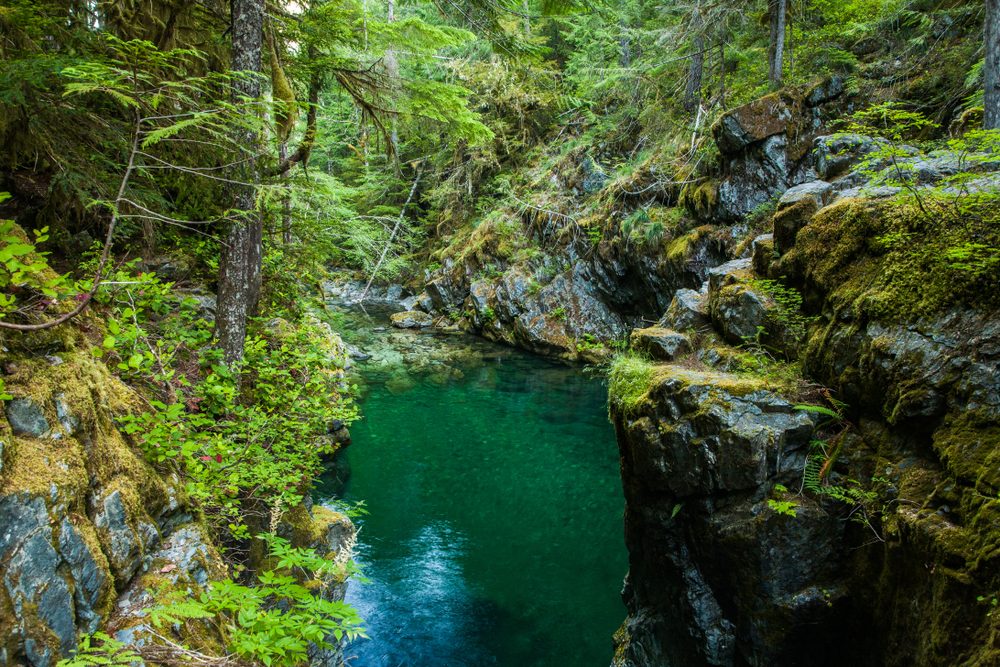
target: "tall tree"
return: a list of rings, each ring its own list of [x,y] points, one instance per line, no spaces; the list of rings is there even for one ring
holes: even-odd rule
[[[985,85],[984,98],[984,129],[1000,129],[1000,0],[986,0],[984,81]]]
[[[768,58],[769,62],[769,81],[773,89],[782,86],[783,62],[788,4],[788,0],[768,0],[768,9],[770,28],[770,38]]]
[[[231,187],[234,215],[227,232],[220,259],[216,332],[226,363],[232,365],[242,360],[248,317],[255,307],[260,292],[262,251],[262,217],[256,203],[258,175],[255,158],[260,146],[260,130],[251,122],[237,130],[236,143],[245,154],[234,170]],[[256,105],[261,93],[261,83],[258,75],[262,70],[264,0],[232,0],[232,70],[246,73],[235,78],[232,92],[235,103]]]
[[[387,49],[384,58],[387,76],[391,90],[397,93],[399,85],[399,64],[394,49]],[[393,157],[398,167],[399,142],[398,135],[397,122],[393,118],[391,128],[390,139]],[[387,5],[387,22],[392,25],[396,20],[395,10],[396,6],[395,0],[388,0]]]
[[[689,28],[691,36],[691,52],[688,75],[684,98],[684,106],[687,111],[692,112],[700,105],[700,93],[702,86],[705,52],[704,17],[703,19],[700,3],[695,3],[692,11]]]

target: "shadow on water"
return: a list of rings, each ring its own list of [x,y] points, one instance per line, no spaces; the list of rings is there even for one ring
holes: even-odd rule
[[[366,618],[371,639],[354,643],[347,651],[355,667],[506,666],[586,667],[610,664],[611,636],[625,614],[618,595],[627,565],[620,521],[623,507],[614,434],[606,419],[603,383],[576,370],[465,336],[397,331],[385,327],[385,312],[367,315],[344,314],[348,341],[370,356],[357,368],[364,387],[363,420],[352,427],[353,444],[326,473],[315,493],[318,502],[365,501],[369,514],[361,519],[357,558],[371,583],[349,585],[348,598]]]

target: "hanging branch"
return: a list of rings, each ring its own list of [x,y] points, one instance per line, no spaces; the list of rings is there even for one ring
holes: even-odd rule
[[[406,209],[414,198],[425,163],[423,161],[417,170],[412,186],[406,201],[401,208],[399,216],[382,252],[358,301],[363,302],[381,266],[384,261],[405,217]]]
[[[19,324],[0,321],[0,328],[10,329],[20,331],[35,331],[48,329],[66,322],[83,312],[88,306],[100,287],[104,270],[110,255],[110,250],[115,229],[120,216],[118,212],[119,207],[125,200],[125,193],[130,179],[135,169],[135,161],[140,152],[139,147],[140,130],[143,119],[137,111],[131,149],[126,169],[124,173],[115,199],[112,208],[112,213],[99,262],[96,270],[91,288],[83,297],[75,308],[51,321],[35,324]]]

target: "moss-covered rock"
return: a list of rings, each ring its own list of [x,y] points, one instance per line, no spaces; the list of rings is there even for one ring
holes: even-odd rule
[[[6,389],[18,400],[31,405],[36,422],[44,419],[48,428],[14,429],[7,419],[0,421],[0,436],[5,441],[3,475],[0,479],[0,571],[4,583],[0,591],[0,654],[11,664],[50,665],[76,646],[78,634],[93,631],[109,617],[118,592],[133,584],[134,577],[148,566],[148,558],[179,523],[190,520],[182,504],[183,493],[176,484],[160,477],[116,428],[114,417],[140,409],[139,399],[84,348],[78,333],[73,333],[74,349],[62,350],[58,366],[43,357],[10,354],[4,360]]]

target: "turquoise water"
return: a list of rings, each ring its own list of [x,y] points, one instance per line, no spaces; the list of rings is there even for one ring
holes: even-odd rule
[[[356,342],[382,350],[360,370],[369,387],[362,405],[365,418],[352,427],[353,443],[344,454],[351,475],[341,490],[332,472],[316,494],[321,502],[335,496],[366,503],[369,514],[361,519],[357,557],[370,584],[351,583],[347,597],[365,616],[371,639],[354,643],[346,653],[355,667],[518,666],[584,667],[609,665],[612,653],[611,636],[625,615],[618,595],[627,564],[622,534],[623,503],[614,435],[606,417],[603,383],[576,370],[460,336],[446,337],[385,331]],[[393,363],[392,352],[418,349],[432,341],[437,360],[424,363],[424,372],[408,375]]]

